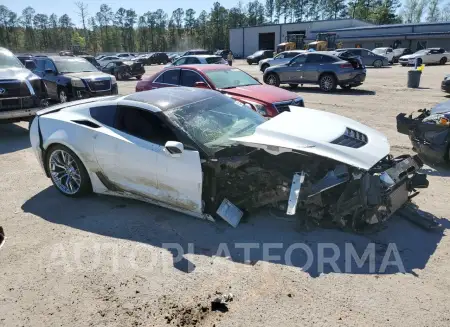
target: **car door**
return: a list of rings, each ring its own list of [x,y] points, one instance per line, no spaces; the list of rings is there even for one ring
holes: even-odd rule
[[[45,59],[44,64],[44,79],[49,97],[55,100],[59,99],[58,98],[58,85],[57,87],[58,73],[56,67],[53,62],[49,59]]]
[[[196,82],[203,82],[208,85],[208,84],[202,76],[198,73],[192,70],[186,69],[182,69],[181,72],[180,85],[182,86],[191,87],[195,87]]]
[[[433,63],[438,63],[441,57],[441,54],[438,49],[433,49],[431,50],[430,50],[428,55],[425,56],[427,60],[426,59],[426,63],[430,64]]]
[[[192,149],[185,149],[180,156],[173,156],[164,146],[167,141],[178,141],[174,132],[156,115],[149,110],[128,106],[119,105],[114,123],[114,127],[101,130],[95,141],[94,150],[100,166],[108,180],[117,186],[119,190],[127,192],[140,199],[156,201],[182,210],[186,210],[200,214],[202,210],[202,174],[199,151]]]
[[[115,63],[109,63],[104,67],[102,68],[102,72],[109,74],[114,75],[114,71]]]
[[[277,71],[281,82],[288,83],[300,83],[303,79],[303,67],[307,59],[307,54],[301,54],[293,59],[290,63],[285,66],[279,66]]]
[[[153,83],[153,88],[171,87],[175,86],[179,86],[180,76],[180,69],[178,68],[173,68],[175,69],[170,69],[164,72],[155,79]]]
[[[307,57],[306,61],[302,68],[302,81],[307,82],[317,82],[320,74],[324,69],[325,61],[323,58],[326,57],[319,53],[311,53],[307,55]]]

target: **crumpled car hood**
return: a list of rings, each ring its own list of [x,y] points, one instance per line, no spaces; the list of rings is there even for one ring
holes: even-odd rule
[[[1,68],[0,71],[0,79],[10,79],[27,80],[40,78],[38,76],[34,74],[29,70],[25,68]]]
[[[368,170],[390,153],[390,146],[386,137],[381,133],[367,126],[348,118],[331,113],[312,109],[290,106],[290,112],[284,112],[258,126],[252,135],[231,139],[247,146],[265,149],[269,153],[277,154],[294,150],[326,157],[361,169]],[[359,148],[354,148],[330,143],[343,135],[347,128],[363,133],[368,137],[368,143]]]

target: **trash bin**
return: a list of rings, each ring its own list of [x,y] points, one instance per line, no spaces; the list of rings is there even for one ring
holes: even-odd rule
[[[422,72],[419,70],[409,70],[408,72],[408,76],[407,87],[410,88],[418,88],[420,84],[420,80]]]

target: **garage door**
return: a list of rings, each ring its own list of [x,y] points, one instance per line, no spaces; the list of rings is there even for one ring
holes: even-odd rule
[[[260,33],[259,36],[259,50],[274,50],[275,48],[275,33]]]

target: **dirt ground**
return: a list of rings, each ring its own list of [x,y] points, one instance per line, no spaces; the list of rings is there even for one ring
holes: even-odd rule
[[[443,167],[425,169],[429,174],[430,186],[414,199],[421,209],[438,217],[445,230],[441,233],[425,231],[396,216],[380,232],[364,235],[357,235],[335,230],[318,229],[300,230],[296,222],[282,219],[269,211],[260,212],[233,229],[224,222],[210,223],[137,201],[95,195],[80,199],[69,199],[59,194],[44,175],[30,148],[26,123],[0,126],[1,223],[7,235],[6,244],[0,251],[0,326],[285,326],[450,326],[450,241],[447,236],[450,196],[450,172]],[[445,73],[450,73],[450,65],[425,67],[420,89],[406,89],[407,68],[396,66],[380,69],[368,69],[366,83],[353,90],[324,94],[313,85],[295,91],[304,98],[307,107],[329,111],[355,119],[388,135],[393,154],[412,153],[408,137],[397,133],[395,117],[400,112],[410,112],[442,102],[447,98],[440,90],[440,83]],[[351,244],[360,251],[374,243],[379,254],[391,243],[396,244],[405,269],[404,274],[394,267],[382,273],[369,271],[367,266],[347,270],[343,256],[346,244]],[[272,252],[281,254],[290,245],[297,243],[307,244],[317,256],[320,242],[333,243],[341,253],[335,269],[321,269],[315,263],[308,269],[300,269],[305,258],[299,250],[293,251],[292,262],[281,259],[270,260],[263,256],[262,244],[283,243],[283,248]],[[228,312],[211,311],[210,303],[217,292],[232,293],[235,299],[227,304]],[[250,261],[245,263],[236,243],[255,243],[260,248],[251,251]],[[262,80],[258,67],[236,61],[236,65]],[[134,91],[135,81],[119,82],[120,93],[127,94]],[[178,260],[177,251],[168,249],[167,243],[179,243],[186,253],[182,260]],[[158,71],[161,67],[147,67],[147,75]]]

